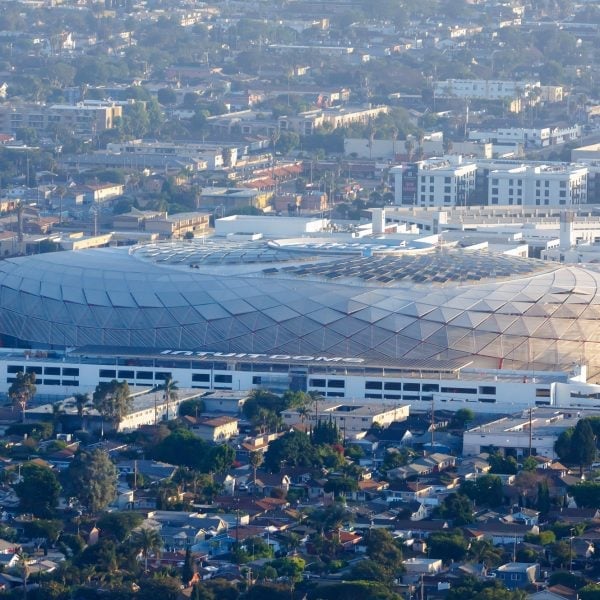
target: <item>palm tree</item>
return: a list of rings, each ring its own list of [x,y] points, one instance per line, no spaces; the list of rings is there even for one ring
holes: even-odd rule
[[[85,431],[84,413],[84,409],[89,400],[88,394],[75,394],[74,397],[76,405],[77,412],[80,422],[81,428]]]
[[[61,402],[57,401],[52,404],[52,422],[53,430],[54,434],[59,433],[58,427],[60,423],[60,418],[63,413],[64,415],[64,410]]]
[[[134,535],[133,541],[135,546],[138,547],[143,554],[145,563],[145,571],[148,572],[148,558],[150,553],[159,551],[162,547],[163,543],[161,538],[157,530],[146,527],[142,527]]]
[[[250,453],[249,458],[249,462],[253,469],[253,484],[256,485],[256,477],[257,469],[261,466],[264,461],[264,455],[262,451],[256,451]]]
[[[315,415],[315,425],[318,423],[319,419],[318,410],[318,406],[320,401],[324,400],[324,399],[323,395],[316,391],[310,391],[309,394],[311,401],[314,405]]]
[[[21,572],[23,584],[23,599],[26,600],[27,596],[27,582],[30,571],[29,566],[29,557],[26,553],[21,551],[17,554],[19,565]]]
[[[177,383],[179,382],[174,381],[171,377],[167,377],[163,385],[160,385],[158,389],[164,392],[163,396],[166,406],[166,420],[169,421],[170,416],[169,411],[170,401],[175,400],[179,397],[177,391],[178,390]]]

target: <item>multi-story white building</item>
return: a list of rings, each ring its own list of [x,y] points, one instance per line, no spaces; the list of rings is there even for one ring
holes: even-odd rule
[[[10,104],[0,107],[0,131],[14,133],[23,128],[30,128],[42,133],[53,127],[65,127],[76,133],[93,133],[111,129],[116,126],[116,119],[122,117],[122,107],[112,102],[93,102],[89,101],[73,105],[65,104],[44,105],[36,104]]]
[[[487,204],[492,205],[562,206],[572,206],[587,203],[587,184],[588,168],[574,165],[540,165],[534,166],[522,165],[507,169],[497,168],[489,171]]]
[[[473,130],[469,131],[469,139],[475,141],[483,142],[490,141],[500,146],[515,145],[519,144],[525,147],[531,147],[538,148],[565,143],[580,138],[582,134],[582,129],[580,125],[574,124],[574,125],[546,127],[533,127],[529,128],[521,127],[514,127],[500,128],[488,131]]]
[[[389,171],[394,180],[395,204],[423,207],[436,207],[441,208],[471,205],[490,206],[575,206],[588,203],[588,166],[565,163],[527,163],[516,161],[481,160],[476,162],[463,163],[460,156],[431,159],[394,167]]]
[[[395,205],[408,204],[423,207],[442,207],[463,206],[469,203],[475,190],[477,164],[473,162],[463,163],[461,157],[446,157],[426,160],[404,166],[391,168],[391,172],[395,179]]]
[[[487,100],[502,100],[518,98],[524,98],[530,95],[535,88],[540,88],[540,82],[528,81],[483,80],[448,79],[448,80],[435,82],[434,93],[437,98],[453,98]]]

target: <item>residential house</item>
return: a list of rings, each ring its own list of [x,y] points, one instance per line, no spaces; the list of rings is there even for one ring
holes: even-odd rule
[[[495,545],[521,543],[527,533],[538,534],[540,529],[536,526],[531,526],[515,523],[505,523],[498,521],[479,523],[475,526],[465,528],[473,533],[478,533],[483,534],[484,538],[490,541]]]
[[[120,475],[124,476],[137,474],[142,476],[147,481],[153,481],[158,482],[168,480],[171,478],[177,469],[177,467],[164,462],[149,460],[131,460],[121,460],[117,461],[116,466]]]
[[[164,548],[174,550],[185,549],[196,544],[207,537],[211,537],[227,529],[227,524],[220,516],[209,516],[204,514],[181,511],[151,511],[141,527],[157,530],[162,539]]]
[[[589,508],[591,509],[583,508],[563,508],[557,511],[551,511],[549,514],[550,519],[560,520],[567,523],[574,524],[583,523],[591,521],[600,521],[600,509]]]
[[[539,520],[540,512],[532,509],[520,508],[518,512],[512,513],[511,517],[514,522],[522,523],[529,526],[538,525]]]
[[[189,416],[186,417],[186,422],[194,435],[206,441],[217,443],[223,443],[240,434],[239,433],[238,425],[239,421],[236,417],[223,415],[211,418],[197,418]]]
[[[430,575],[439,573],[442,569],[443,565],[441,559],[432,558],[412,557],[414,558],[405,559],[402,563],[405,570],[408,575]]]
[[[511,562],[500,566],[495,570],[496,578],[504,584],[508,589],[516,589],[523,588],[539,580],[540,570],[539,564],[535,563],[527,563]]]
[[[271,474],[264,471],[257,471],[256,481],[253,481],[249,486],[250,491],[266,496],[270,495],[272,491],[277,489],[286,494],[289,490],[291,482],[289,476],[281,473]]]
[[[407,502],[414,501],[425,502],[425,499],[431,495],[433,490],[432,486],[428,484],[423,484],[418,481],[414,482],[397,481],[393,481],[385,491],[384,493],[387,502],[393,502],[398,501]]]
[[[448,521],[442,520],[427,520],[419,521],[403,520],[397,519],[394,523],[394,529],[403,539],[416,538],[426,538],[432,533],[447,531],[450,527]]]

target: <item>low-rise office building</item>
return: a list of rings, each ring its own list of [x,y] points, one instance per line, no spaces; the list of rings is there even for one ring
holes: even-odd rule
[[[376,424],[385,427],[396,421],[404,421],[409,417],[409,404],[390,404],[358,402],[331,403],[325,402],[321,403],[317,402],[314,411],[304,411],[296,409],[284,410],[281,415],[285,424],[290,426],[305,423],[313,426],[318,422],[333,422],[344,437],[352,438],[364,433]]]
[[[475,455],[488,451],[493,448],[518,457],[529,455],[530,449],[532,454],[556,459],[554,444],[561,433],[570,428],[575,427],[581,416],[594,416],[600,414],[600,411],[565,410],[541,408],[535,408],[531,413],[525,412],[518,416],[505,417],[470,429],[465,432],[463,438],[463,452],[464,456]]]

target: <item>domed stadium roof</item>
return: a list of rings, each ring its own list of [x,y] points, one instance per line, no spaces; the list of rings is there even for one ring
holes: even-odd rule
[[[552,369],[585,359],[599,365],[600,320],[599,273],[580,266],[565,267],[482,252],[452,251],[410,254],[390,253],[362,256],[365,250],[337,253],[334,260],[326,247],[297,253],[289,248],[278,249],[266,243],[230,244],[219,242],[180,243],[53,253],[0,261],[0,332],[5,342],[38,348],[95,346],[158,349],[189,349],[228,352],[319,354],[367,358],[372,361],[472,358],[477,366],[494,368],[504,361],[517,368]]]

